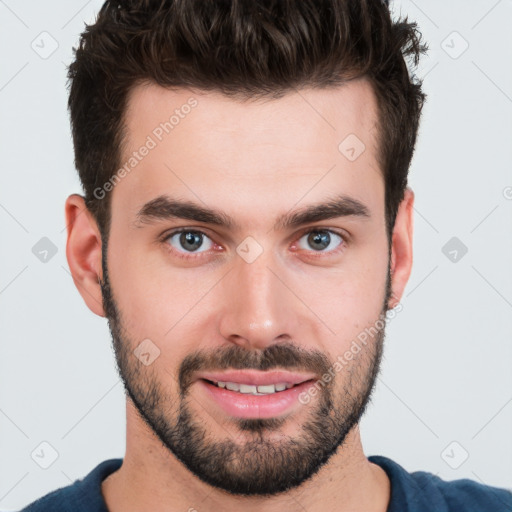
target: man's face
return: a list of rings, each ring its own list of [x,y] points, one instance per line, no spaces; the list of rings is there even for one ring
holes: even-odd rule
[[[149,148],[113,189],[108,254],[103,254],[103,300],[112,333],[119,370],[131,400],[148,426],[186,467],[205,482],[236,494],[275,494],[301,484],[324,465],[361,418],[377,376],[385,329],[362,343],[360,334],[381,325],[390,293],[388,247],[384,214],[384,182],[376,159],[376,105],[370,86],[362,80],[335,89],[305,90],[274,100],[241,103],[214,93],[165,90],[155,85],[134,88],[127,112],[127,144],[121,166],[143,145]],[[292,373],[302,385],[263,396],[219,388],[206,380],[211,374],[244,369],[249,380],[257,373],[279,370]],[[276,222],[279,217],[340,198],[350,198],[344,215],[311,219],[304,224]],[[209,217],[179,218],[165,199],[192,203],[201,208],[221,212],[233,225],[219,224]],[[351,359],[344,356],[357,341],[360,350]],[[161,128],[177,110],[171,127]],[[317,379],[323,384],[309,392]],[[285,373],[276,380],[287,382]],[[330,371],[331,379],[321,377]]]

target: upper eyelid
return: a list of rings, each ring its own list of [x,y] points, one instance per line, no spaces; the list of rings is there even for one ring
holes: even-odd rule
[[[324,228],[320,226],[314,226],[312,227],[308,227],[303,229],[299,231],[301,237],[306,234],[308,233],[317,231],[322,232],[326,232],[333,233],[341,237],[346,241],[348,241],[349,237],[348,233],[346,233],[344,229],[339,228],[333,229],[335,228]]]

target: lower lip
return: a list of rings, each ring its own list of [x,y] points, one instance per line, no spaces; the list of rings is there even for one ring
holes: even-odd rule
[[[259,395],[245,394],[221,388],[202,379],[197,382],[205,391],[228,415],[240,418],[252,418],[259,419],[275,417],[290,411],[293,407],[300,403],[298,400],[298,396],[312,385],[314,381],[310,380],[283,391],[265,395]]]

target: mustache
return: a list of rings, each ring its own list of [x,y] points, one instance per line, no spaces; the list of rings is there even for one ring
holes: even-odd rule
[[[232,345],[226,348],[210,350],[201,350],[187,355],[181,364],[178,376],[178,382],[183,396],[192,382],[194,374],[201,371],[238,370],[254,370],[265,371],[273,369],[278,369],[303,372],[307,373],[311,372],[320,376],[327,372],[332,363],[325,354],[317,350],[311,351],[297,346],[290,342],[275,344],[258,351],[245,349],[238,345]]]

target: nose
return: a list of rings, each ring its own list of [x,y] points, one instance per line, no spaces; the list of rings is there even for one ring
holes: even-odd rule
[[[219,325],[221,336],[245,348],[262,350],[270,345],[283,341],[295,340],[299,317],[305,313],[300,310],[301,303],[287,286],[285,272],[274,264],[270,253],[263,252],[255,261],[249,263],[240,258],[236,261],[234,270],[226,276],[223,289],[221,317]]]

